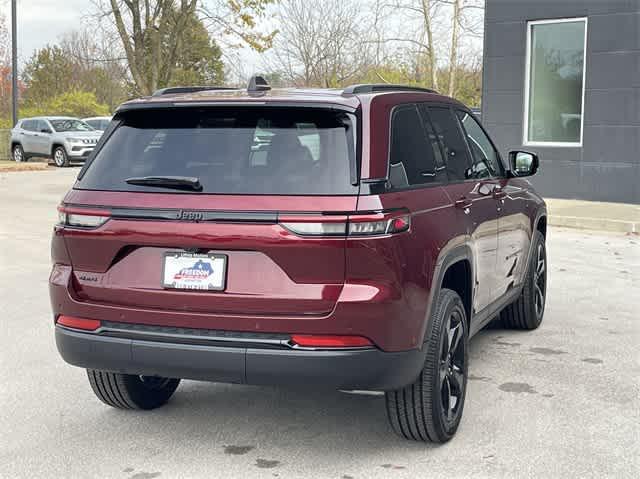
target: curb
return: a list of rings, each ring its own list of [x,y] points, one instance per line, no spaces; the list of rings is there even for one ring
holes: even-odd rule
[[[15,172],[34,171],[42,171],[48,169],[48,163],[24,163],[22,164],[17,164],[14,166],[6,166],[0,165],[0,172],[5,173]]]
[[[580,217],[572,216],[559,216],[549,215],[549,225],[554,226],[582,229],[596,230],[623,233],[636,233],[640,232],[640,223],[632,221],[616,220],[601,218]]]

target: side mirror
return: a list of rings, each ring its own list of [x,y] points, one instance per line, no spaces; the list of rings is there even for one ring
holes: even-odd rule
[[[539,167],[539,159],[537,155],[533,153],[525,151],[511,151],[509,154],[509,159],[510,171],[513,177],[525,177],[534,175],[537,171]]]
[[[51,130],[47,128],[43,128],[42,130],[41,128],[41,133],[51,134],[52,132]]]

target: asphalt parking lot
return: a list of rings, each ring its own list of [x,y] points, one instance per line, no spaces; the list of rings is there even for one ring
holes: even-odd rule
[[[471,343],[470,378],[463,420],[457,436],[447,445],[433,446],[408,442],[395,437],[388,427],[382,397],[335,392],[184,382],[167,407],[151,412],[124,412],[107,408],[93,396],[84,371],[65,364],[58,356],[54,342],[47,287],[50,231],[56,216],[56,206],[79,169],[0,174],[0,383],[0,478],[118,478],[131,479],[172,478],[327,478],[510,477],[640,477],[640,236],[553,229],[549,232],[549,293],[545,320],[538,331],[524,333],[497,329],[482,331]]]

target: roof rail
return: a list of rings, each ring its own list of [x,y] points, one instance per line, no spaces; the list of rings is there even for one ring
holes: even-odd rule
[[[249,93],[262,92],[271,90],[271,87],[267,81],[263,76],[259,75],[253,75],[250,79],[247,89]]]
[[[439,94],[436,90],[415,86],[392,84],[357,84],[346,87],[343,91],[343,94],[363,94],[367,93],[399,91],[418,92]]]
[[[232,87],[212,86],[178,86],[176,87],[169,87],[161,89],[155,91],[152,96],[155,97],[166,95],[188,93],[193,93],[205,91],[228,90],[235,90],[237,89]]]

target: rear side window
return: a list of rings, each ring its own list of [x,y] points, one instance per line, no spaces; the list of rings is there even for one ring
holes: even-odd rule
[[[333,110],[313,108],[245,107],[241,108],[213,108],[203,109],[187,108],[158,111],[135,111],[125,114],[120,125],[99,152],[76,187],[81,189],[148,192],[177,192],[161,188],[129,185],[126,180],[133,177],[158,176],[181,176],[199,178],[204,193],[234,194],[339,195],[357,194],[358,188],[354,181],[356,168],[356,119],[354,115]]]
[[[460,110],[455,110],[466,134],[468,143],[472,153],[473,161],[471,169],[471,178],[477,179],[482,178],[493,178],[501,176],[502,172],[498,155],[493,145],[476,120],[471,114]]]
[[[438,147],[434,136],[429,134],[415,105],[407,105],[396,108],[392,117],[391,126],[391,141],[389,175],[389,183],[392,189],[443,181],[442,173],[444,173]]]
[[[36,129],[37,121],[35,120],[24,120],[22,124],[22,129],[26,130],[27,131],[35,131]]]
[[[444,148],[447,174],[450,181],[461,181],[467,179],[471,164],[466,144],[459,127],[458,122],[451,109],[442,107],[429,107],[428,111],[436,134]]]

